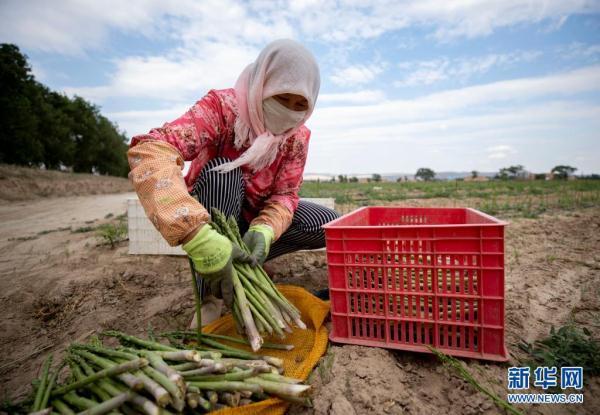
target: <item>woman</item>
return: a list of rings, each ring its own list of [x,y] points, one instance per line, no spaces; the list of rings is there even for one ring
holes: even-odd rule
[[[325,246],[322,225],[339,216],[333,210],[299,200],[298,194],[306,161],[310,132],[304,124],[313,112],[320,85],[319,69],[313,55],[299,43],[289,40],[277,40],[266,46],[255,62],[246,67],[238,79],[234,89],[212,90],[179,119],[132,139],[128,157],[131,169],[130,178],[148,217],[171,246],[182,244],[199,275],[210,282],[211,293],[223,297],[229,305],[232,300],[231,272],[233,260],[263,262],[283,254],[302,249],[315,249]],[[236,217],[252,256],[245,256],[209,225],[209,209],[215,206],[227,215]],[[185,180],[182,175],[183,161],[192,161],[191,166]]]

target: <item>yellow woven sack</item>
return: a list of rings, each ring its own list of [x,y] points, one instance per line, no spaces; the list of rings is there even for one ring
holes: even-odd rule
[[[307,326],[307,330],[294,329],[292,333],[288,334],[284,340],[279,340],[276,336],[267,340],[273,343],[292,344],[296,347],[290,351],[267,349],[263,349],[258,352],[284,359],[284,375],[305,380],[326,350],[328,339],[327,329],[323,326],[323,322],[329,311],[329,304],[319,299],[300,287],[279,284],[278,288],[282,294],[300,310],[303,320]],[[289,403],[277,398],[271,398],[260,402],[235,408],[227,408],[213,413],[217,415],[284,415]],[[204,327],[203,331],[210,333],[237,336],[234,320],[230,314]],[[227,344],[245,350],[250,351],[249,347],[224,341]]]

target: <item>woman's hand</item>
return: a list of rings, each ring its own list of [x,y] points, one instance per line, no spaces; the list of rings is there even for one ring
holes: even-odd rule
[[[256,264],[263,264],[268,255],[270,247],[274,238],[274,232],[271,226],[264,224],[251,225],[250,227],[242,239],[250,251],[251,257],[255,260]]]
[[[209,282],[210,289],[212,294],[219,298],[223,298],[228,307],[232,307],[234,295],[232,277],[234,271],[233,266],[233,261],[244,262],[252,262],[251,257],[234,245],[225,237],[216,232],[209,224],[204,224],[193,238],[182,247],[188,254],[194,264],[194,267],[201,277]]]

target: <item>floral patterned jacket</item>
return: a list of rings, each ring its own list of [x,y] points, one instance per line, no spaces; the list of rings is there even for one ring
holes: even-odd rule
[[[234,123],[238,113],[234,89],[220,90],[212,90],[181,117],[158,128],[153,129],[147,134],[133,136],[128,153],[130,169],[129,177],[149,218],[171,246],[178,245],[191,232],[209,220],[209,213],[189,193],[202,169],[208,161],[216,157],[226,157],[235,161],[248,147],[236,150],[234,146]],[[276,239],[288,228],[298,204],[298,193],[301,183],[307,155],[310,132],[307,127],[301,127],[296,134],[285,142],[276,159],[270,166],[256,173],[246,166],[242,166],[246,201],[243,208],[244,218],[252,224],[264,223],[273,227]],[[192,161],[187,177],[182,176],[184,161]]]

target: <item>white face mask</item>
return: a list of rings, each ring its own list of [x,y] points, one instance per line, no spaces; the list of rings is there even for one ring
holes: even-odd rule
[[[265,126],[268,131],[275,135],[281,134],[297,126],[304,118],[306,114],[306,111],[297,111],[291,110],[281,104],[273,97],[263,100],[263,110]]]

